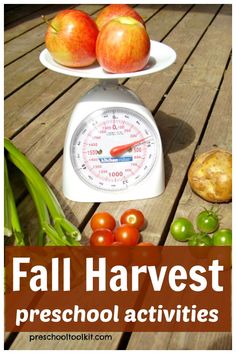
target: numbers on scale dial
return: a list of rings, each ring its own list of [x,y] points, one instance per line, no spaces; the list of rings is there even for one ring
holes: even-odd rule
[[[80,178],[86,183],[95,188],[107,190],[121,190],[138,183],[144,179],[151,170],[154,164],[160,150],[159,141],[155,131],[149,122],[139,114],[131,110],[124,108],[110,108],[96,111],[82,121],[74,132],[71,143],[71,159],[74,169]],[[111,156],[110,151],[115,147],[119,147],[126,144],[131,144],[132,147],[124,151],[119,155]],[[142,142],[133,145],[137,140]]]

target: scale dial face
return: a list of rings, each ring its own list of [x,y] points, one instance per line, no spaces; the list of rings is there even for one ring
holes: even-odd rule
[[[110,191],[116,191],[123,190],[139,183],[149,174],[154,165],[160,151],[160,143],[155,130],[148,120],[140,114],[135,111],[125,108],[115,108],[101,109],[94,112],[87,117],[79,124],[72,137],[70,148],[71,159],[73,167],[77,175],[87,184],[95,188]],[[141,140],[142,141],[133,145],[131,148],[119,154],[111,155],[111,150],[124,145],[134,143]]]

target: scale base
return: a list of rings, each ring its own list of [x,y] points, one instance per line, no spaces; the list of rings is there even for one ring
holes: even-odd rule
[[[70,177],[71,183],[67,183],[67,174],[64,173],[63,190],[65,197],[72,201],[79,202],[104,202],[127,201],[132,200],[147,199],[159,196],[163,193],[165,188],[164,177],[164,165],[162,160],[158,173],[154,173],[147,177],[144,182],[139,183],[137,186],[130,187],[126,190],[114,191],[108,191],[100,190],[92,188],[79,179],[77,175],[71,179],[71,174]]]

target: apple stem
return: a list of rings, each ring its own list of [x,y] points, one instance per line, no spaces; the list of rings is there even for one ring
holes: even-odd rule
[[[41,15],[41,17],[45,23],[49,25],[51,28],[57,32],[59,31],[48,21],[48,19],[43,15]]]

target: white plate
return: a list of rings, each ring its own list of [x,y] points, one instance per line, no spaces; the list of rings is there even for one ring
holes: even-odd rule
[[[63,66],[54,61],[47,49],[44,49],[40,54],[40,60],[43,65],[49,69],[63,74],[78,77],[90,78],[99,79],[117,79],[147,75],[164,69],[173,64],[176,59],[176,54],[174,50],[168,46],[162,43],[155,41],[151,40],[151,44],[150,57],[149,61],[143,70],[135,72],[114,74],[106,72],[102,68],[97,62],[90,66],[83,68],[71,68]]]

